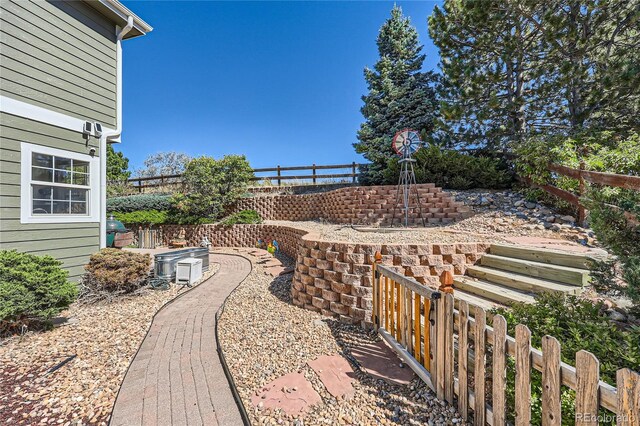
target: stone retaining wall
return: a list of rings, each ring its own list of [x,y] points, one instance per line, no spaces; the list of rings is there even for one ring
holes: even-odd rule
[[[401,204],[396,205],[397,185],[386,186],[348,187],[326,192],[300,195],[282,195],[249,197],[238,200],[231,212],[249,209],[255,210],[266,220],[276,220],[299,221],[323,219],[333,223],[365,224],[372,225],[389,225],[395,212],[396,224],[402,217]],[[422,216],[429,223],[447,223],[467,216],[471,213],[469,208],[458,202],[433,184],[421,184],[417,186]],[[409,218],[411,224],[421,224],[416,197],[411,194]]]
[[[488,249],[489,243],[429,244],[360,244],[324,241],[316,234],[292,227],[271,225],[235,225],[231,226],[209,225],[182,226],[177,225],[163,226],[163,234],[167,242],[178,235],[180,228],[185,228],[189,245],[197,246],[205,235],[215,247],[254,247],[258,239],[278,241],[282,251],[297,261],[291,291],[294,304],[330,316],[338,318],[343,322],[368,324],[371,316],[372,300],[372,264],[375,251],[381,251],[382,263],[392,267],[398,272],[413,277],[419,282],[434,287],[439,286],[439,276],[445,271],[450,271],[457,275],[463,275],[467,266],[475,263]]]

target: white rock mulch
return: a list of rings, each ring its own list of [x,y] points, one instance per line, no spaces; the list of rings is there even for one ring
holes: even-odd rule
[[[415,379],[410,386],[396,386],[372,379],[353,364],[356,374],[354,398],[347,400],[337,400],[327,392],[316,374],[307,366],[307,362],[320,356],[341,354],[353,361],[349,348],[361,342],[369,342],[376,338],[357,326],[345,325],[292,305],[290,293],[291,276],[271,277],[264,274],[260,265],[254,264],[254,271],[228,298],[219,321],[219,336],[221,346],[241,397],[253,424],[312,425],[360,425],[383,424],[421,425],[430,424],[460,424],[462,420],[456,410],[437,400],[419,379]],[[279,410],[271,411],[251,406],[251,395],[275,379],[291,372],[302,372],[322,398],[322,403],[314,408],[304,417],[288,416]]]
[[[10,338],[0,342],[0,425],[26,425],[43,424],[66,425],[88,424],[107,425],[118,390],[130,362],[146,334],[154,314],[166,303],[183,292],[181,286],[172,285],[169,290],[163,291],[150,289],[138,295],[122,297],[110,304],[74,305],[60,315],[72,319],[68,324],[44,332],[30,332],[24,335]],[[219,264],[212,264],[201,282],[212,275],[219,269]],[[51,369],[75,354],[75,357],[55,371],[47,373]]]

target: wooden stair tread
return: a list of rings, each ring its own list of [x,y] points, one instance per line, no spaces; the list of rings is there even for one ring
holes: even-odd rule
[[[521,246],[510,244],[492,244],[489,252],[494,255],[538,262],[588,270],[592,261],[605,258],[605,255],[596,253],[572,253],[564,250],[554,249],[540,248],[532,246]]]
[[[495,283],[466,277],[461,277],[454,280],[454,289],[458,288],[469,293],[495,301],[499,303],[508,305],[515,302],[528,303],[533,303],[535,300],[534,296],[510,287],[503,286]]]
[[[491,254],[485,254],[481,259],[481,265],[512,272],[518,273],[522,275],[527,275],[534,278],[551,280],[573,285],[582,286],[587,284],[589,279],[589,274],[588,270],[533,261],[507,257],[499,256]]]
[[[470,276],[499,284],[508,287],[514,288],[522,291],[534,293],[553,292],[557,293],[580,294],[581,287],[549,280],[544,280],[504,270],[481,266],[471,266],[467,268],[467,274]]]
[[[466,302],[471,306],[477,306],[482,308],[486,311],[496,308],[505,307],[505,305],[492,300],[487,299],[483,297],[473,294],[461,289],[454,289],[454,296],[456,309],[458,306],[458,301],[462,300]]]

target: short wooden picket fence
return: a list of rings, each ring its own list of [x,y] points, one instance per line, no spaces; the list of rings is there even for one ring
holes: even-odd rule
[[[154,249],[159,246],[163,245],[162,229],[144,229],[140,227],[137,232],[137,244],[138,248],[147,249]]]
[[[614,414],[619,426],[640,426],[640,375],[628,369],[620,369],[617,373],[617,388],[599,380],[599,362],[593,354],[583,350],[576,353],[576,368],[560,360],[560,343],[552,336],[543,337],[541,351],[531,346],[531,331],[522,323],[516,327],[515,338],[507,334],[507,324],[504,316],[496,315],[492,318],[493,327],[487,325],[487,313],[483,308],[471,307],[463,300],[456,301],[453,294],[446,294],[430,288],[383,265],[374,264],[373,307],[372,321],[379,334],[420,378],[435,392],[438,398],[455,405],[463,418],[467,421],[471,411],[474,425],[503,425],[507,424],[506,381],[507,358],[515,358],[515,426],[529,425],[531,421],[531,369],[542,372],[542,425],[561,425],[561,385],[575,390],[575,425],[597,425],[599,421],[599,409],[604,408]],[[487,370],[492,382],[491,396],[485,391]],[[482,379],[469,384],[469,372]],[[491,366],[487,365],[487,352],[491,352]],[[473,343],[473,351],[469,347],[469,338]]]

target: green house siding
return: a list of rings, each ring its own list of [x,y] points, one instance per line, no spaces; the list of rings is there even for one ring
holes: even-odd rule
[[[85,142],[80,133],[6,114],[0,112],[0,249],[13,249],[38,255],[50,255],[63,261],[63,266],[69,270],[71,278],[75,280],[83,273],[83,267],[87,262],[90,255],[98,250],[100,233],[99,222],[75,223],[35,223],[21,224],[20,219],[20,185],[21,181],[20,168],[20,143],[23,142],[80,153],[87,153]]]
[[[81,119],[97,121],[108,127],[115,127],[116,105],[116,52],[115,25],[83,2],[21,1],[3,0],[0,5],[0,94]]]
[[[116,49],[115,24],[84,2],[1,0],[0,5],[0,95],[83,120],[96,121],[110,128],[116,128]],[[100,151],[96,139],[90,139],[88,145],[81,133],[5,113],[0,113],[0,249],[13,249],[38,255],[50,255],[61,260],[73,280],[80,278],[90,255],[100,248],[100,222],[58,223],[21,223],[20,201],[21,193],[21,143],[27,143],[77,153],[87,154],[94,147],[98,156]],[[94,190],[90,197],[100,197]]]

